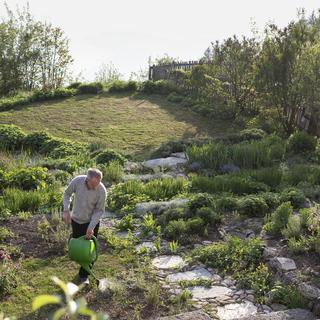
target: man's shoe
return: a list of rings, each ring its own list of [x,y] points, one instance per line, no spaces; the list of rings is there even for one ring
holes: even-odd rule
[[[80,278],[80,283],[84,285],[89,285],[90,284],[89,279],[88,277],[84,278]]]

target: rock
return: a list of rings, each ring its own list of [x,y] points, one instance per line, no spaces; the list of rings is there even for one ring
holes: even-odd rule
[[[270,266],[276,269],[277,271],[282,272],[290,271],[295,270],[297,269],[296,265],[293,259],[282,257],[276,257],[269,261]]]
[[[191,172],[196,172],[200,170],[201,170],[202,166],[203,165],[199,162],[197,162],[195,161],[188,165],[188,170]]]
[[[284,305],[276,303],[272,303],[274,304],[270,304],[272,305],[270,306],[273,311],[282,311],[287,309],[288,308]]]
[[[158,320],[211,320],[211,317],[202,311],[192,311],[194,312],[190,312],[182,313],[177,315],[164,317],[162,317]]]
[[[245,317],[255,315],[257,312],[257,307],[251,302],[247,301],[242,303],[236,304],[238,303],[228,304],[222,307],[218,307],[217,309],[217,313],[219,317],[220,320],[228,320],[237,319],[241,317]]]
[[[303,282],[299,284],[298,285],[298,289],[301,294],[306,298],[310,300],[314,300],[319,298],[320,296],[320,289],[314,286],[308,284],[304,282]]]
[[[148,212],[153,212],[151,213],[157,214],[161,211],[166,209],[173,208],[183,207],[188,203],[189,199],[172,199],[174,200],[157,202],[154,201],[137,203],[135,207],[135,213],[140,216],[143,215]]]
[[[142,165],[140,163],[129,161],[127,161],[124,165],[124,172],[137,173],[141,171],[142,169]]]
[[[224,173],[231,173],[240,171],[240,168],[237,166],[233,164],[225,164],[221,166],[221,172]]]
[[[176,169],[187,162],[187,159],[183,158],[172,157],[169,157],[165,158],[160,158],[143,161],[141,166],[151,169],[155,172],[158,172],[165,168],[174,169]]]
[[[173,153],[169,156],[183,159],[187,159],[187,157],[185,153],[183,152],[176,152],[174,153]]]
[[[277,249],[273,247],[265,247],[263,253],[263,257],[265,260],[269,260],[277,256]]]
[[[191,271],[182,272],[176,273],[171,274],[167,276],[166,281],[170,282],[189,281],[204,279],[206,280],[210,280],[212,279],[212,275],[209,271],[204,268],[198,268]]]
[[[223,285],[227,287],[231,287],[234,283],[234,282],[231,278],[228,278],[224,279],[221,283],[221,285]]]
[[[263,312],[268,313],[272,312],[273,311],[272,308],[266,305],[262,305],[262,308]]]
[[[172,255],[170,256],[161,256],[157,257],[152,260],[152,265],[157,268],[160,269],[180,269],[186,265],[186,264],[183,259],[179,256]]]
[[[143,248],[144,248],[148,251],[146,252],[156,252],[157,250],[153,242],[149,241],[145,241],[147,242],[144,242],[140,244],[136,245],[136,247],[135,247],[138,252]]]
[[[220,296],[230,295],[232,292],[232,290],[226,287],[220,286],[212,286],[208,288],[207,287],[199,286],[194,286],[196,287],[191,287],[187,289],[192,293],[192,298],[197,300],[206,299],[217,298]]]
[[[311,208],[313,205],[311,200],[307,198],[306,198],[304,202],[300,205],[300,208]]]
[[[267,313],[269,314],[259,314],[248,316],[249,317],[236,318],[234,319],[241,320],[316,320],[315,316],[309,311],[302,309],[292,309],[288,310],[282,311]]]

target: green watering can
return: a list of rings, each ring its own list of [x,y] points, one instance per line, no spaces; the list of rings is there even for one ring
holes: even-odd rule
[[[72,238],[69,240],[68,251],[69,258],[73,261],[77,262],[80,266],[96,279],[98,285],[99,285],[99,281],[92,271],[90,265],[96,261],[98,257],[99,244],[95,236],[94,236],[89,240],[84,237],[86,236],[82,236],[78,238]]]

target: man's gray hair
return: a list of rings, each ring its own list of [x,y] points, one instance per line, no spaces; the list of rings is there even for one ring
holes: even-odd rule
[[[88,169],[87,173],[87,177],[90,178],[95,178],[102,179],[103,175],[101,171],[99,169],[93,168],[89,168],[91,169]]]

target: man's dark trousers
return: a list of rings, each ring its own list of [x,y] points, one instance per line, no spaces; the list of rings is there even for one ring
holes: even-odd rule
[[[75,238],[82,237],[80,236],[86,235],[87,229],[89,225],[89,223],[80,224],[76,222],[73,220],[71,220],[72,230],[72,237]],[[89,274],[88,273],[88,272],[81,267],[79,271],[79,277],[82,278],[87,278]],[[94,236],[96,237],[98,236],[99,224],[99,222],[94,229]],[[93,264],[91,264],[90,266],[92,269]]]

